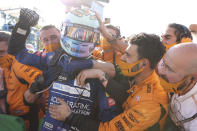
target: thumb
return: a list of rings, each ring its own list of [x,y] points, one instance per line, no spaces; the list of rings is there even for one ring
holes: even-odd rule
[[[66,104],[66,102],[62,99],[58,98],[58,103],[59,101],[60,105]]]

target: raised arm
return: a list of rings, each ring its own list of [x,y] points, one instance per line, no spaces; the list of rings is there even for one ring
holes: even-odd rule
[[[110,44],[111,42],[111,46],[117,51],[122,53],[123,55],[125,51],[128,46],[128,45],[129,44],[125,43],[118,38],[114,37],[109,33],[104,25],[104,24],[98,14],[96,12],[96,16],[100,24],[100,30],[102,34],[107,40]]]
[[[19,51],[25,48],[25,43],[30,32],[30,28],[35,25],[36,25],[39,19],[39,15],[34,11],[26,8],[22,8],[20,11],[19,21],[17,23],[14,28],[12,32],[11,37],[9,41],[8,49],[8,53],[12,55],[16,55]]]

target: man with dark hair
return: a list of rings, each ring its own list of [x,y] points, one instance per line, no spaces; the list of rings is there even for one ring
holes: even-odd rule
[[[177,44],[182,43],[188,42],[192,42],[192,37],[191,33],[187,27],[183,25],[175,23],[170,23],[172,24],[169,24],[166,31],[164,35],[162,35],[162,42],[165,46],[167,51],[170,47],[171,47]]]
[[[110,121],[108,122],[102,122],[86,119],[82,116],[71,112],[70,108],[65,102],[61,101],[61,105],[51,105],[49,110],[52,118],[62,121],[65,121],[65,123],[76,126],[82,131],[113,131],[118,131],[147,130],[158,130],[162,129],[168,110],[168,99],[166,93],[160,85],[160,82],[155,70],[157,64],[164,54],[165,53],[165,49],[158,36],[151,34],[141,33],[131,38],[129,47],[126,50],[124,54],[121,59],[120,70],[116,69],[116,75],[114,79],[108,79],[103,71],[96,69],[88,69],[83,71],[78,75],[77,79],[79,85],[83,86],[85,79],[90,78],[98,78],[102,83],[106,90],[115,100],[119,99],[119,103],[122,103],[123,112]],[[120,84],[120,79],[117,80],[116,77],[120,78],[121,74],[128,78],[130,84],[126,87]]]
[[[160,39],[155,35],[144,34],[146,33],[142,34],[141,34],[133,36],[131,40],[130,39],[130,43],[132,43],[134,45],[138,46],[137,50],[138,52],[138,59],[140,59],[144,58],[148,59],[150,63],[150,67],[151,69],[155,69],[159,60],[161,59],[161,54],[165,53],[164,52],[163,49],[165,48],[159,44],[157,44]],[[157,55],[158,57],[154,56]]]
[[[101,60],[115,64],[119,65],[120,58],[122,55],[123,54],[112,47],[114,46],[112,46],[110,41],[109,41],[103,36],[102,35],[100,42],[100,47],[96,48],[93,53],[93,55],[95,58],[96,59],[101,59]],[[119,28],[112,25],[108,25],[107,24],[106,29],[109,33],[110,34],[114,37],[117,37],[115,38],[120,39],[121,35],[120,34],[120,30]],[[126,42],[125,45],[127,45]]]
[[[77,85],[75,81],[76,74],[82,69],[93,68],[98,66],[95,61],[90,57],[98,40],[100,34],[97,29],[99,25],[98,22],[94,16],[94,12],[90,10],[80,9],[74,9],[66,14],[66,18],[63,26],[65,31],[64,32],[60,48],[54,52],[46,53],[41,54],[43,55],[37,55],[28,53],[24,47],[25,41],[30,31],[30,27],[34,26],[37,22],[39,17],[36,12],[28,9],[21,9],[20,14],[19,21],[13,30],[12,35],[10,39],[8,51],[12,55],[13,55],[23,63],[37,67],[44,71],[42,79],[36,79],[35,83],[33,83],[29,90],[27,95],[24,95],[25,100],[30,103],[35,102],[34,98],[46,90],[45,87],[50,84],[48,106],[52,104],[61,104],[58,100],[59,98],[63,99],[70,104],[70,106],[75,113],[81,114],[87,118],[93,118],[98,119],[102,121],[107,121],[113,118],[117,114],[117,110],[114,100],[109,102],[106,97],[105,91],[101,88],[102,84],[97,80],[94,79],[88,80],[85,89]],[[41,130],[77,130],[77,128],[68,125],[51,117],[47,107],[46,116]],[[84,16],[83,19],[76,14],[77,12],[81,12]],[[108,70],[107,68],[103,69],[112,72],[115,70]],[[111,63],[106,65],[114,67]],[[97,102],[99,108],[95,110],[95,107],[97,107]],[[85,15],[84,14],[85,11],[87,11]]]
[[[119,27],[116,27],[112,25],[107,25],[106,28],[114,30],[116,32],[116,36],[114,37],[120,38],[121,35]]]
[[[100,17],[97,12],[96,15],[96,16],[99,22],[100,26],[101,27],[99,27],[102,34],[105,39],[106,43],[109,43],[111,47],[114,50],[123,54],[125,51],[125,50],[128,46],[127,42],[126,44],[122,39],[121,41],[120,34],[120,30],[118,28],[111,25],[105,26]],[[114,35],[114,33],[110,33],[112,32],[107,30],[114,30],[114,32],[118,35]]]
[[[0,32],[0,68],[4,69],[3,70],[3,73],[4,81],[2,80],[1,82],[5,82],[4,85],[4,89],[0,89],[0,102],[1,100],[0,106],[3,112],[4,113],[8,113],[9,115],[18,116],[24,119],[26,123],[26,129],[37,130],[36,125],[38,128],[38,119],[36,118],[38,114],[35,113],[39,113],[35,110],[36,105],[31,104],[33,105],[27,104],[27,103],[23,96],[31,85],[42,73],[41,71],[33,67],[25,65],[22,64],[17,61],[14,56],[8,55],[8,42],[10,38],[10,33],[4,32]],[[5,100],[8,105],[8,108],[6,108],[5,104]],[[30,121],[30,116],[32,117]]]
[[[44,47],[44,52],[49,53],[47,52],[52,52],[59,48],[60,46],[60,40],[61,36],[60,34],[60,30],[58,29],[53,25],[47,25],[43,27],[42,27],[40,31],[40,39]]]

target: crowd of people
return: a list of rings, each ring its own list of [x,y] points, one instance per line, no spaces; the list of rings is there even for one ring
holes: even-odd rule
[[[25,46],[26,41],[32,27],[36,25],[39,19],[39,15],[35,11],[25,8],[21,8],[19,19],[11,33],[0,31],[0,118],[5,124],[0,124],[0,129],[6,130],[47,131],[132,131],[136,130],[165,131],[197,131],[197,125],[197,44],[192,42],[192,33],[197,33],[197,24],[191,24],[189,28],[181,24],[174,23],[170,23],[161,38],[156,34],[141,33],[133,35],[127,39],[121,36],[121,32],[118,27],[111,25],[105,25],[98,14],[86,7],[69,8],[63,23],[61,30],[52,25],[45,25],[40,31],[40,40],[44,47],[43,51],[30,52]],[[18,119],[25,122],[18,122]]]

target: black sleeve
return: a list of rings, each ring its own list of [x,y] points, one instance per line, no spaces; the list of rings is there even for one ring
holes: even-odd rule
[[[110,96],[111,97],[116,101],[117,105],[121,107],[124,101],[128,98],[129,94],[128,95],[127,91],[130,87],[129,80],[130,78],[123,76],[120,68],[118,65],[114,65],[116,73],[115,77],[113,79],[109,79],[108,82],[108,83],[105,90],[106,90],[106,91]]]
[[[9,41],[8,48],[8,53],[14,55],[20,51],[21,50],[25,48],[25,44],[28,36],[30,33],[30,26],[25,26],[19,23],[17,23],[12,31],[12,33]]]
[[[100,123],[99,121],[94,120],[85,118],[84,116],[77,114],[71,113],[71,115],[66,119],[65,123],[70,125],[73,126],[77,127],[80,131],[98,131]]]
[[[122,105],[125,100],[126,102],[127,97],[128,99],[129,93],[128,95],[127,91],[129,87],[128,85],[122,84],[112,79],[110,79],[109,78],[108,83],[105,89],[106,91],[110,96],[111,97],[115,100],[118,105]]]

